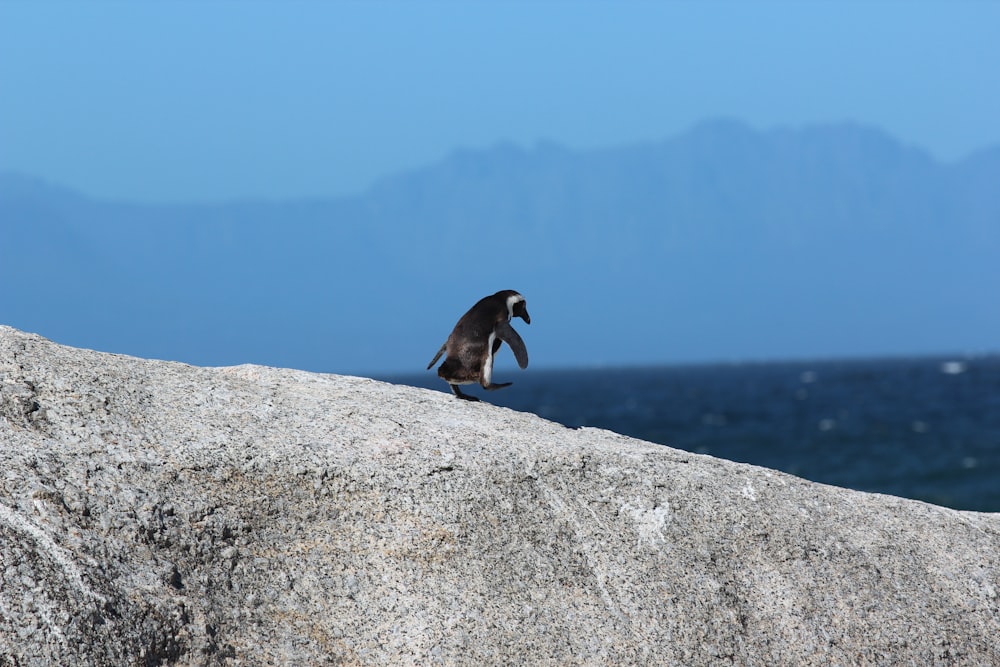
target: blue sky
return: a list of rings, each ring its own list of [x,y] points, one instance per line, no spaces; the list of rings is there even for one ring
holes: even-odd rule
[[[99,197],[144,201],[198,201],[253,197],[327,196],[359,192],[383,175],[435,161],[458,147],[475,148],[510,139],[526,146],[545,139],[580,149],[661,139],[682,131],[706,117],[733,116],[760,128],[851,120],[877,125],[947,161],[1000,141],[1000,3],[992,2],[328,2],[69,2],[0,0],[0,169],[27,172]]]

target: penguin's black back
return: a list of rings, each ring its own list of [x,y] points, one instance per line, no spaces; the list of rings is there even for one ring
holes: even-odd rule
[[[503,290],[481,299],[460,318],[447,340],[446,351],[447,357],[459,362],[450,371],[452,374],[459,365],[470,370],[481,368],[483,360],[495,351],[489,348],[490,338],[498,323],[509,319],[508,298],[519,293],[512,290]],[[449,373],[449,369],[444,369],[445,374]]]

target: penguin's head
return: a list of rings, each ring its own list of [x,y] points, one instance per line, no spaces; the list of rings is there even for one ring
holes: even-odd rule
[[[519,317],[524,320],[527,324],[530,324],[530,317],[526,308],[526,300],[519,294],[516,293],[508,298],[508,308],[511,318],[515,317]]]

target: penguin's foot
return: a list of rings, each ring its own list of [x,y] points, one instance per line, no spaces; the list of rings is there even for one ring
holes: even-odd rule
[[[466,394],[462,392],[459,386],[454,384],[449,384],[452,390],[456,397],[462,399],[474,402],[478,402],[480,399],[474,396]]]
[[[513,382],[508,382],[504,383],[495,384],[491,383],[491,384],[484,386],[484,389],[492,391],[510,386]]]

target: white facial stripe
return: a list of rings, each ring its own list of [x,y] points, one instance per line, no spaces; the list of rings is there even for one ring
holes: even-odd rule
[[[507,297],[508,317],[508,321],[513,318],[513,308],[515,304],[525,301],[524,297],[520,295],[512,295]]]

